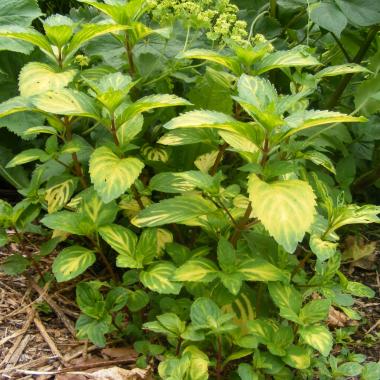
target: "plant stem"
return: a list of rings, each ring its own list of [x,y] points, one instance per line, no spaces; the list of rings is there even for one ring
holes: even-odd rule
[[[120,146],[120,143],[117,135],[117,131],[116,126],[115,119],[114,115],[112,115],[111,122],[111,131],[115,145],[118,147]]]
[[[106,268],[114,282],[116,283],[119,281],[118,280],[117,276],[112,267],[109,261],[103,251],[100,245],[98,238],[96,240],[91,237],[88,237],[94,246],[95,249],[97,253],[99,253],[100,256]]]
[[[222,380],[222,341],[221,336],[218,336],[217,339],[217,344],[216,363],[216,379],[218,380]]]
[[[182,338],[180,337],[179,336],[177,344],[176,349],[175,355],[178,357],[179,356],[182,343]]]
[[[141,199],[141,197],[135,185],[132,185],[131,188],[132,191],[135,199],[137,202],[139,206],[140,210],[143,210],[145,207]]]
[[[125,38],[125,47],[127,54],[129,66],[129,74],[132,76],[130,77],[134,77],[136,73],[133,57],[132,51],[132,47],[130,43],[128,31],[126,31]]]
[[[190,33],[190,26],[188,26],[187,29],[186,37],[183,49],[183,52],[186,51],[189,39]]]
[[[351,73],[345,75],[341,80],[332,96],[331,97],[327,105],[327,109],[333,109],[338,103],[341,97],[352,78],[355,73]],[[369,30],[368,34],[364,42],[354,58],[352,62],[357,64],[361,63],[372,43],[380,27],[376,26]]]
[[[368,186],[370,186],[376,182],[380,177],[380,166],[377,167],[365,173],[359,177],[355,180],[351,187],[351,191],[354,193],[358,193],[364,190],[365,191],[366,190]]]
[[[351,62],[351,59],[347,51],[344,47],[340,40],[337,37],[332,31],[331,34],[334,39],[344,55],[347,61],[347,62]]]
[[[243,229],[245,229],[245,226],[249,220],[250,215],[252,211],[251,201],[249,204],[247,208],[243,217],[237,225],[233,234],[230,239],[231,244],[235,247],[236,247],[237,242],[241,235]]]
[[[270,0],[270,15],[272,18],[276,18],[277,14],[277,0]]]
[[[74,152],[73,154],[72,152],[72,157],[74,164],[74,169],[75,173],[79,178],[83,188],[87,188],[88,184],[83,171],[76,152]],[[67,116],[64,116],[64,123],[66,127],[66,137],[68,141],[72,141],[72,127]]]
[[[291,274],[291,280],[297,274],[300,269],[304,267],[307,261],[312,255],[312,251],[308,251],[306,255],[304,257],[299,263],[293,270]]]
[[[214,176],[216,173],[219,166],[221,162],[226,149],[227,149],[228,145],[229,144],[225,143],[221,145],[220,145],[218,154],[214,163],[209,172],[211,176]]]

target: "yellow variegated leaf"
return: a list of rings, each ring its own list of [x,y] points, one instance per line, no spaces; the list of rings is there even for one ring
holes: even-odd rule
[[[38,109],[49,113],[61,115],[71,115],[87,117],[96,119],[100,118],[98,109],[93,99],[84,93],[70,89],[61,89],[56,91],[51,90],[37,95],[33,102]]]
[[[133,232],[126,228],[120,225],[112,224],[100,228],[99,233],[104,240],[119,254],[117,258],[117,266],[125,268],[142,268],[142,263],[137,261],[135,253],[136,251],[137,240],[137,236]]]
[[[107,147],[103,146],[94,151],[90,159],[90,170],[91,180],[97,192],[104,202],[107,203],[117,198],[125,192],[133,184],[140,174],[144,166],[142,162],[136,158],[132,157],[124,158],[120,158]]]
[[[177,281],[183,281],[210,282],[216,278],[219,271],[215,264],[210,260],[201,258],[189,260],[185,263],[175,271],[174,279]]]
[[[52,269],[55,276],[58,282],[67,281],[76,277],[82,273],[90,266],[96,261],[96,257],[93,251],[80,246],[71,246],[61,251],[54,261]]]
[[[271,183],[266,183],[254,174],[250,174],[248,185],[249,196],[253,209],[254,213],[268,231],[271,236],[289,252],[293,253],[298,244],[303,238],[306,231],[308,231],[314,219],[315,209],[315,196],[312,188],[307,182],[299,180],[290,180],[278,181]]]
[[[303,340],[309,345],[320,352],[323,356],[328,356],[332,348],[333,344],[333,338],[329,330],[325,326],[319,325],[314,325],[308,326],[303,327],[298,331]]]
[[[179,53],[176,57],[178,59],[200,59],[209,61],[217,63],[229,69],[236,74],[238,74],[241,72],[241,68],[239,62],[235,57],[229,56],[224,56],[217,52],[211,50],[203,49],[192,49],[184,52]]]
[[[173,280],[174,273],[176,268],[171,262],[161,262],[152,266],[148,270],[140,272],[140,279],[144,286],[148,288],[161,294],[179,294],[182,284]]]
[[[48,204],[48,213],[52,213],[57,211],[67,204],[73,194],[77,184],[77,179],[69,179],[51,187],[46,190],[45,199]]]
[[[76,70],[59,71],[47,64],[36,62],[30,62],[22,68],[19,77],[19,87],[20,95],[27,97],[45,92],[49,90],[59,90],[67,86],[74,78],[77,72]]]

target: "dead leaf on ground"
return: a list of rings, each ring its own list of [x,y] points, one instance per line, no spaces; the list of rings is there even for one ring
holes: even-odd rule
[[[346,261],[350,263],[349,270],[350,275],[354,270],[356,266],[363,269],[368,270],[374,269],[375,265],[376,257],[376,250],[377,242],[368,242],[361,236],[357,237],[357,236],[350,235],[346,237],[344,244],[344,249],[342,257],[343,261]]]
[[[338,310],[331,306],[329,310],[328,321],[327,319],[328,326],[333,327],[343,327],[347,325],[349,320],[349,318],[342,312]]]
[[[119,367],[111,367],[111,368],[99,370],[90,374],[90,378],[93,378],[103,380],[153,380],[150,374],[150,369],[141,369],[135,368],[131,370],[127,370]]]
[[[108,348],[102,349],[101,353],[111,358],[125,358],[136,359],[138,356],[137,352],[132,348],[130,347],[117,347],[119,348],[113,347],[115,348]]]

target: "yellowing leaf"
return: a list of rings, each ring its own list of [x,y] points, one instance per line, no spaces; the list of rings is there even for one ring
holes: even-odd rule
[[[255,174],[251,174],[249,178],[248,187],[250,201],[251,201],[254,213],[275,240],[289,252],[293,252],[310,227],[314,219],[315,207],[315,196],[311,187],[308,183],[300,180],[290,180],[267,183],[258,178]]]
[[[20,95],[27,97],[45,92],[49,90],[59,90],[67,86],[74,78],[76,74],[76,70],[57,71],[55,68],[46,64],[37,62],[30,62],[22,68],[19,77],[19,85]]]
[[[182,284],[178,282],[173,281],[174,272],[176,268],[172,263],[168,262],[161,262],[152,266],[148,270],[140,272],[140,279],[144,286],[148,288],[161,294],[179,294]]]
[[[82,273],[90,266],[96,261],[96,257],[93,251],[79,246],[72,246],[61,251],[54,261],[53,266],[53,272],[58,282],[67,281],[76,277]]]
[[[180,267],[175,271],[174,279],[177,281],[206,282],[210,282],[215,279],[218,273],[218,269],[214,263],[210,260],[202,258],[196,258],[186,262]]]
[[[333,338],[329,330],[324,326],[315,325],[303,327],[298,331],[303,340],[309,345],[320,352],[323,356],[328,356],[332,348],[333,342]]]
[[[120,158],[107,147],[103,146],[94,151],[90,159],[90,169],[91,180],[96,190],[103,201],[103,202],[107,203],[117,198],[125,192],[133,184],[140,174],[144,166],[142,162],[136,158],[132,157],[124,158]]]
[[[48,213],[52,213],[57,211],[67,204],[71,197],[74,191],[77,184],[77,179],[69,179],[51,187],[46,190],[45,199],[48,204]]]

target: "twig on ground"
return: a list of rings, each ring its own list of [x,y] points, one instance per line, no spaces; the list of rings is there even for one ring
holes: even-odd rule
[[[46,329],[39,316],[38,312],[36,312],[36,314],[34,318],[34,323],[45,341],[48,345],[53,355],[57,357],[64,363],[62,355],[57,347],[55,343],[48,333]]]
[[[49,295],[45,293],[41,287],[31,279],[29,277],[29,281],[32,288],[37,291],[39,295],[43,298],[54,311],[74,338],[76,338],[76,335],[75,328],[72,322],[65,314],[62,310],[57,304]]]

